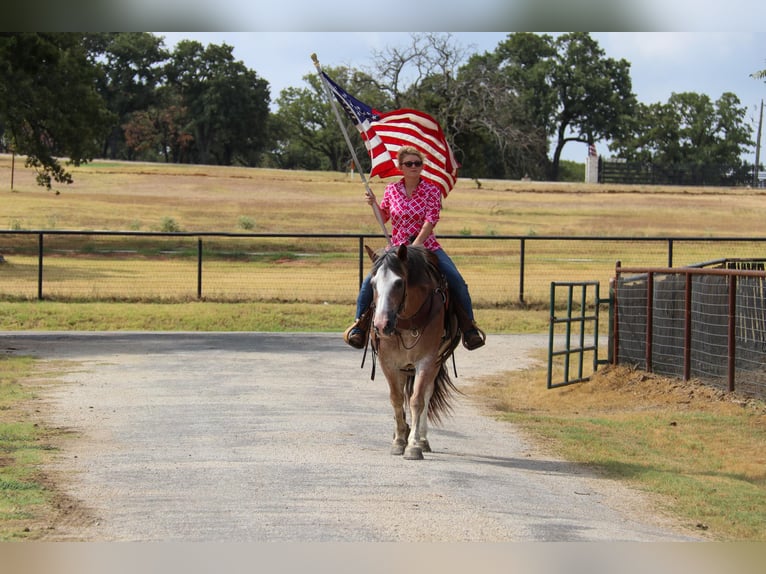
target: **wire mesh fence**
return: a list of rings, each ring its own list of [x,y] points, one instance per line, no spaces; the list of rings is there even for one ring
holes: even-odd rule
[[[176,301],[192,300],[227,301],[280,301],[346,303],[355,300],[360,281],[371,265],[363,245],[378,249],[384,247],[383,237],[360,235],[307,235],[129,232],[0,231],[0,297],[7,300]],[[614,275],[615,262],[620,261],[626,266],[673,266],[674,260],[681,265],[723,257],[754,258],[764,254],[766,238],[661,238],[514,236],[447,236],[438,238],[466,279],[476,308],[486,308],[522,305],[548,308],[551,281],[601,281],[605,286]]]
[[[652,269],[629,268],[620,273],[615,287],[617,334],[617,361],[662,374],[685,378],[696,377],[721,387],[766,398],[766,271],[734,269],[724,263],[713,269],[698,268]]]

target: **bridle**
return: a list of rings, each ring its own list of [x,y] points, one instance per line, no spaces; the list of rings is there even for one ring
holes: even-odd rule
[[[403,283],[403,293],[395,314],[396,320],[394,331],[401,348],[408,350],[413,349],[419,342],[426,326],[430,324],[438,315],[441,309],[445,309],[445,316],[444,332],[441,345],[438,351],[438,360],[441,364],[451,356],[455,373],[457,375],[453,351],[460,341],[459,331],[455,328],[454,319],[449,309],[449,292],[446,280],[435,263],[427,260],[427,268],[426,272],[436,284],[415,313],[407,317],[401,315],[406,307],[408,291],[407,286],[409,277],[405,270],[405,274],[397,273]],[[375,379],[376,365],[380,338],[373,327],[366,342],[361,366],[364,367],[368,347],[372,353],[372,363],[371,380]],[[414,339],[409,346],[404,342],[402,331],[409,330]],[[374,315],[376,302],[374,298],[368,311]],[[377,273],[384,262],[380,261],[373,273]],[[392,256],[387,254],[382,257]]]
[[[409,292],[407,275],[399,275],[403,283],[403,293],[396,311],[396,322],[394,328],[394,333],[399,340],[399,345],[408,350],[414,348],[419,342],[424,330],[439,313],[442,308],[446,309],[448,302],[448,291],[445,280],[436,267],[429,263],[428,273],[431,278],[436,280],[437,285],[423,301],[418,309],[412,314],[406,317],[401,314],[405,308]],[[414,339],[409,346],[405,343],[402,335],[402,331],[409,331]],[[372,306],[374,310],[374,301]]]

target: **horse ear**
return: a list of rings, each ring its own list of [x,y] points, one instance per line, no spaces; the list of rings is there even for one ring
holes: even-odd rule
[[[397,253],[397,257],[403,262],[407,260],[407,248],[406,244],[403,244],[399,246]]]
[[[367,245],[364,246],[367,252],[370,259],[374,262],[378,259],[378,256],[376,252],[371,248]]]

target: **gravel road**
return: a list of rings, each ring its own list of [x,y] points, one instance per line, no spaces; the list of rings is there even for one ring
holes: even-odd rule
[[[340,542],[419,541],[687,541],[695,538],[669,519],[652,515],[643,494],[594,475],[577,466],[542,454],[510,425],[493,420],[468,396],[457,397],[454,415],[428,434],[434,451],[419,462],[388,455],[393,421],[382,372],[370,381],[370,360],[360,369],[362,353],[345,346],[338,334],[204,333],[81,333],[3,332],[3,348],[63,363],[62,384],[47,386],[44,395],[52,425],[72,428],[78,434],[58,455],[53,470],[67,493],[85,507],[90,518],[51,533],[52,540],[121,541]],[[491,335],[485,347],[473,352],[457,349],[458,387],[467,388],[476,377],[529,366],[529,351],[546,346],[545,336]]]

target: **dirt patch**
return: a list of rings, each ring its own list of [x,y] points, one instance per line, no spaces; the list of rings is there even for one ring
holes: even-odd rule
[[[695,379],[687,381],[655,374],[625,366],[610,367],[596,373],[589,383],[571,391],[586,405],[600,409],[609,408],[610,403],[622,410],[646,410],[659,407],[672,407],[679,410],[701,410],[723,414],[730,414],[746,408],[766,415],[766,402],[738,392],[730,392]],[[617,403],[613,400],[615,395],[621,399]]]
[[[85,528],[93,525],[98,522],[89,509],[80,501],[63,492],[64,479],[48,473],[40,473],[35,480],[39,484],[45,489],[49,501],[44,510],[38,513],[33,519],[25,520],[21,528],[24,533],[29,533],[29,539],[42,540],[54,539],[58,541],[78,541],[82,539],[75,534]]]

